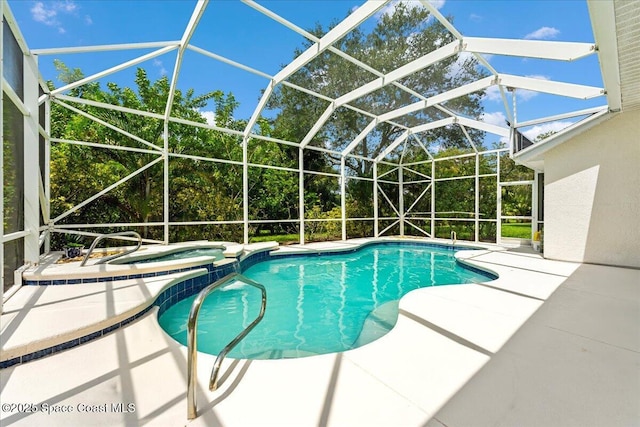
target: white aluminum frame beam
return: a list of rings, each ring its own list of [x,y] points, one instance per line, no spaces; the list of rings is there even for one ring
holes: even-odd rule
[[[293,31],[314,42],[319,42],[319,38],[271,11],[252,0],[240,0],[245,4]],[[327,50],[343,58],[353,64],[379,77],[383,77],[384,74],[365,63],[362,62],[331,45]],[[426,99],[422,95],[407,87],[397,82],[392,82],[393,85],[406,92],[420,99]],[[344,105],[355,111],[358,111],[354,106]],[[322,98],[321,94],[309,93],[315,96]],[[333,100],[325,98],[324,99],[332,102]],[[287,84],[284,80],[282,84]],[[304,90],[298,87],[298,90]],[[289,84],[292,88],[294,85]]]
[[[456,122],[464,126],[473,128],[477,129],[504,137],[508,137],[510,132],[509,128],[494,125],[480,121],[471,119],[464,117],[458,116]]]
[[[379,120],[382,122],[388,121],[401,116],[412,113],[443,102],[478,91],[483,90],[497,83],[495,76],[489,76],[476,81],[439,94],[398,109],[386,113],[379,116]]]
[[[396,81],[428,67],[453,55],[458,53],[460,45],[459,41],[455,41],[406,64],[384,75],[341,96],[335,100],[336,107],[343,105],[384,87]]]
[[[490,38],[463,37],[463,51],[495,55],[501,55],[543,59],[566,61],[573,61],[596,53],[595,44],[591,43],[566,42],[556,41]]]
[[[607,105],[603,106],[595,107],[592,108],[570,112],[541,118],[518,123],[518,124],[513,127],[518,128],[526,127],[542,123],[576,117],[584,115],[590,115],[598,113],[603,111],[607,109]]]
[[[367,135],[377,126],[378,120],[374,118],[360,133],[342,152],[343,155],[347,155],[351,153],[360,142],[364,140]]]
[[[442,119],[432,122],[410,128],[409,133],[415,134],[442,127],[453,124],[457,122],[457,117],[447,117],[449,118]]]
[[[39,92],[38,75],[39,75],[37,57],[23,53],[23,89],[24,105],[30,114],[23,116],[23,168],[17,167],[17,173],[22,173],[24,181],[23,210],[24,230],[29,233],[24,238],[24,262],[33,265],[38,265],[40,255],[39,246],[40,203],[39,192],[39,186],[43,184],[40,177],[39,144],[39,119],[38,96]]]
[[[586,100],[604,95],[605,91],[603,88],[555,81],[538,79],[529,77],[525,77],[507,74],[499,74],[499,84],[504,86],[511,87],[562,96]]]
[[[164,159],[164,156],[157,158],[138,169],[114,183],[97,193],[75,206],[56,217],[56,218],[51,221],[55,223],[66,217],[72,213],[76,211],[115,188],[147,169],[151,167],[159,162]]]
[[[141,143],[150,147],[155,150],[160,151],[162,150],[154,144],[126,131],[106,122],[105,121],[65,103],[54,98],[54,102],[59,105],[64,107],[76,113],[96,122],[125,136]]]
[[[384,150],[376,157],[375,162],[379,162],[383,159],[402,143],[405,141],[410,134],[410,130],[409,132],[408,130],[404,132]],[[446,119],[444,120],[448,120],[450,119]]]
[[[132,147],[114,145],[102,143],[95,143],[84,141],[71,140],[67,139],[55,138],[50,138],[50,142],[71,144],[74,145],[86,146],[94,148],[106,149],[118,151],[123,151],[147,154],[162,155],[161,151],[155,150],[150,150]]]
[[[465,127],[465,126],[459,123],[458,123],[461,130],[465,136],[475,152],[478,153],[478,150],[476,146]]]
[[[170,218],[169,187],[170,183],[169,176],[169,122],[181,67],[185,52],[189,43],[206,8],[209,0],[198,0],[193,12],[181,39],[177,54],[168,97],[165,107],[163,137],[163,179],[164,183],[163,187],[163,196],[164,244],[169,244],[169,228]]]
[[[1,0],[2,5],[1,6],[3,19],[9,26],[17,43],[21,50],[24,55],[29,56],[29,49],[23,35],[7,2],[7,0]]]
[[[240,0],[245,4],[306,38],[316,43],[320,41],[319,38],[278,15],[266,8],[251,0]],[[384,77],[384,74],[365,63],[362,62],[331,45],[327,50],[337,55],[364,70],[369,72],[378,77]],[[333,102],[336,100],[331,98],[301,87],[286,81],[281,81],[280,83],[329,102]],[[390,83],[408,93],[420,99],[426,99],[423,95],[403,85],[396,81]],[[370,117],[375,118],[374,114],[361,110],[348,104],[344,104],[343,106],[357,112]],[[405,127],[392,122],[393,125],[403,128]]]
[[[114,73],[162,55],[176,49],[178,46],[167,46],[153,52],[146,54],[97,73],[51,91],[50,95],[54,96],[58,94],[94,81]]]
[[[433,161],[433,159],[434,159],[432,155],[428,150],[427,148],[421,140],[416,134],[412,134],[413,137],[420,146],[424,151],[426,153],[430,160],[428,161]]]
[[[449,31],[460,41],[463,41],[464,37],[439,11],[429,0],[420,0],[421,4],[430,11],[431,14]],[[475,58],[493,74],[494,76],[498,74],[494,67],[481,55],[477,53],[472,52]]]
[[[25,117],[30,115],[30,112],[17,94],[2,75],[2,92],[7,95],[14,105],[20,112]]]
[[[166,105],[164,119],[168,121],[171,111],[181,67],[184,55],[188,45],[207,6],[209,0],[198,0],[193,12],[181,39],[178,51],[170,86],[169,94]]]
[[[32,49],[31,53],[38,56],[49,55],[74,54],[81,53],[89,53],[109,51],[114,51],[140,49],[160,48],[170,46],[178,47],[180,41],[166,41],[162,42],[151,42],[135,43],[117,44],[103,45],[83,46],[59,48],[36,49]]]
[[[428,192],[432,185],[432,183],[429,183],[422,192],[415,200],[411,206],[406,210],[405,214],[408,214],[420,201],[424,195]]]
[[[319,118],[308,132],[300,143],[300,147],[303,148],[308,145],[329,118],[334,112],[336,108],[335,103],[332,102],[325,110]]]
[[[587,0],[587,4],[592,25],[594,36],[597,44],[600,67],[603,81],[606,91],[607,100],[610,111],[615,112],[622,110],[621,86],[616,29],[614,1]]]
[[[398,216],[399,219],[400,215],[400,214],[398,210],[395,206],[393,202],[391,202],[391,201],[379,184],[378,183],[378,188],[383,197],[389,204],[392,209]],[[393,183],[396,184],[398,183]]]
[[[187,47],[188,49],[203,55],[232,66],[243,70],[270,80],[272,79],[272,76],[268,74],[250,67],[227,58],[196,46],[189,44]]]
[[[320,39],[281,70],[274,76],[274,83],[279,83],[286,79],[320,54],[330,47],[338,40],[347,34],[386,5],[387,1],[369,0],[366,3],[359,7]]]

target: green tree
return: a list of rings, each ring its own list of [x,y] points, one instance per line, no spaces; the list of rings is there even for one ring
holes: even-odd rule
[[[387,73],[454,40],[453,36],[436,20],[430,18],[426,8],[411,8],[399,1],[392,13],[382,15],[372,30],[367,32],[359,26],[336,43],[335,47],[383,73]],[[336,98],[376,78],[376,76],[327,50],[290,77],[290,82],[330,97]],[[274,121],[275,133],[299,142],[328,106],[327,102],[281,84],[270,99],[268,106],[278,112]],[[485,75],[473,57],[462,59],[454,56],[424,69],[402,80],[402,84],[426,96],[443,92],[468,82],[477,80]],[[338,108],[311,143],[340,150],[354,139],[372,119],[346,108]],[[389,85],[351,102],[356,107],[375,114],[387,112],[418,101],[413,95]],[[375,128],[353,152],[365,157],[375,157],[404,131],[388,123],[382,123]],[[458,128],[440,128],[430,133],[429,142],[440,147],[467,146],[467,141]],[[482,111],[480,103],[482,93],[476,93],[450,101],[446,107],[466,116],[478,117]],[[406,126],[413,126],[446,117],[445,113],[433,107],[398,118],[396,121]],[[372,163],[350,158],[347,165],[353,174],[369,176]],[[319,25],[309,32],[320,38],[328,30]],[[482,140],[483,132],[471,130],[473,140]],[[308,42],[293,54],[297,56],[312,43]],[[335,163],[338,159],[323,156],[328,161]]]
[[[111,149],[96,148],[63,143],[53,145],[51,166],[52,204],[53,216],[61,213],[125,176],[158,158],[160,154],[142,153]],[[236,219],[242,199],[241,170],[233,165],[212,163],[172,157],[170,161],[170,221]],[[163,220],[163,167],[160,163],[147,169],[120,186],[65,218],[65,222],[77,223],[150,222]],[[107,90],[102,90],[98,83],[92,83],[72,90],[70,95],[110,104],[163,115],[170,88],[167,76],[152,82],[142,68],[136,71],[136,88],[122,88],[113,83],[107,83]],[[169,150],[173,153],[236,160],[241,159],[241,150],[235,137],[211,130],[172,122],[169,126]],[[52,135],[59,138],[103,144],[106,148],[130,147],[151,150],[148,146],[54,103],[52,113]],[[193,90],[184,91],[175,90],[171,116],[202,123],[206,122],[199,110],[213,101],[217,125],[241,130],[245,125],[232,119],[237,103],[231,94],[214,91],[196,97]],[[164,125],[161,120],[124,112],[85,105],[73,106],[159,147],[163,146]],[[79,69],[69,70],[63,63],[57,62],[61,81],[67,84],[80,79],[84,76]],[[144,227],[140,230],[145,237],[160,238],[162,231],[159,227]],[[173,235],[174,239],[182,240],[180,235]]]
[[[398,2],[393,12],[381,15],[373,28],[369,31],[362,26],[355,29],[337,42],[335,47],[382,73],[387,73],[454,40],[453,36],[436,20],[430,18],[427,8],[409,7],[404,2]],[[332,98],[337,98],[378,77],[327,50],[289,77],[290,82]],[[284,85],[279,85],[269,100],[268,107],[277,112],[273,122],[275,136],[293,141],[301,141],[328,106],[328,102]],[[473,57],[457,57],[453,56],[401,80],[402,84],[427,97],[478,79],[486,75]],[[340,106],[311,141],[311,145],[342,150],[369,124],[372,118]],[[357,108],[375,114],[382,114],[415,102],[419,99],[391,84],[351,102]],[[367,158],[375,158],[405,130],[389,123],[380,123],[351,153]],[[371,216],[372,193],[373,187],[369,181],[348,180],[348,209],[357,217]],[[425,140],[435,150],[468,146],[468,141],[457,126],[430,131]],[[474,93],[448,102],[446,107],[467,117],[478,117],[482,113],[481,98],[483,93]],[[335,172],[340,157],[305,149],[305,169]],[[410,127],[447,117],[446,113],[434,108],[429,108],[395,119],[397,123]],[[372,162],[349,156],[346,160],[347,174],[372,178]],[[405,153],[405,161],[421,160],[424,154],[421,148],[409,147]],[[329,187],[317,176],[318,186],[311,182],[304,188],[309,192],[319,192]],[[331,29],[318,25],[309,31],[319,38]],[[481,131],[468,129],[474,141],[481,141],[484,135]],[[335,199],[322,207],[326,213],[339,202]],[[295,58],[313,42],[308,42],[294,52]]]

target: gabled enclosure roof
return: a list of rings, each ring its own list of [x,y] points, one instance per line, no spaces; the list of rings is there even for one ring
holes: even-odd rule
[[[150,53],[86,77],[81,80],[56,89],[48,94],[64,101],[69,90],[170,52],[176,52],[170,88],[176,89],[187,52],[197,53],[268,79],[268,83],[243,132],[229,130],[212,125],[206,127],[229,132],[246,138],[259,137],[254,131],[257,120],[263,113],[270,97],[279,85],[284,85],[329,102],[328,106],[301,141],[284,141],[305,148],[338,108],[349,108],[369,117],[369,123],[353,141],[346,141],[342,154],[347,155],[379,124],[385,122],[392,124],[403,130],[400,136],[373,160],[381,161],[405,141],[420,141],[417,137],[427,131],[447,126],[458,126],[467,137],[470,149],[477,151],[477,145],[468,134],[467,128],[477,129],[494,135],[503,142],[507,140],[512,130],[507,126],[488,122],[479,117],[466,117],[447,108],[447,102],[462,96],[486,90],[496,91],[501,99],[505,117],[514,128],[522,128],[556,120],[589,116],[604,111],[622,108],[621,98],[627,100],[631,106],[638,102],[636,92],[632,91],[635,73],[626,86],[618,87],[615,82],[618,53],[609,51],[615,44],[615,31],[609,15],[598,19],[599,10],[608,7],[595,0],[590,3],[594,32],[604,40],[602,48],[590,41],[559,41],[469,37],[461,33],[429,0],[419,0],[420,5],[428,9],[431,15],[448,30],[455,40],[417,59],[384,73],[349,55],[335,47],[336,42],[387,6],[395,4],[398,0],[371,0],[354,9],[348,16],[320,38],[252,0],[241,0],[245,5],[310,40],[312,45],[272,76],[268,74],[224,57],[212,51],[195,46],[192,41],[206,9],[217,7],[216,2],[200,0],[196,4],[180,40],[172,41],[32,50],[35,55],[47,55],[94,51],[98,53],[116,50],[135,49],[155,49]],[[335,99],[291,83],[288,78],[325,51],[330,51],[374,76],[371,80]],[[581,84],[578,72],[575,81],[560,81],[546,80],[530,76],[514,75],[496,68],[486,58],[492,56],[505,56],[539,60],[562,61],[578,61],[599,51],[603,78],[607,88]],[[463,55],[473,56],[489,75],[478,80],[437,94],[421,94],[401,83],[404,78],[449,58]],[[602,104],[550,116],[519,121],[516,112],[515,94],[519,91],[530,91],[583,100],[602,97]],[[363,111],[350,103],[362,96],[391,85],[398,91],[405,91],[418,100],[411,104],[380,114]],[[412,127],[407,127],[395,121],[401,117],[429,107],[439,109],[445,117]],[[617,1],[617,13],[620,20],[618,30],[624,32],[625,22],[634,20],[633,8],[624,2]],[[170,96],[162,115],[136,111],[137,113],[162,119],[166,122],[182,120],[171,117],[172,96]],[[637,61],[626,45],[620,53],[625,59],[622,68]],[[192,123],[202,128],[202,123]]]

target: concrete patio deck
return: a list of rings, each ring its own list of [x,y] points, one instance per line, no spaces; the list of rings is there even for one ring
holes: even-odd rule
[[[500,278],[489,283],[423,288],[410,293],[401,300],[397,326],[380,340],[344,353],[283,360],[225,360],[220,389],[210,393],[206,387],[214,356],[198,354],[198,418],[189,423],[186,418],[186,349],[166,335],[156,321],[156,308],[130,324],[96,340],[38,360],[0,370],[1,404],[33,404],[34,413],[4,410],[0,414],[1,426],[138,426],[402,426],[627,426],[640,424],[640,270],[577,264],[545,260],[538,255],[505,250],[460,251],[457,256],[466,262],[498,272]],[[5,311],[20,310],[19,293],[5,304]],[[17,337],[22,329],[3,321],[2,332],[10,328]],[[72,316],[79,311],[61,310],[59,315]],[[50,407],[68,412],[44,413]],[[342,247],[363,242],[336,242]],[[32,308],[40,305],[31,299]]]

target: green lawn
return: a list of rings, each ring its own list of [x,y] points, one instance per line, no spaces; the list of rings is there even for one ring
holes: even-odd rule
[[[531,224],[527,223],[502,223],[501,233],[502,237],[508,237],[526,239],[531,239]]]
[[[527,223],[504,223],[502,226],[502,237],[507,237],[526,239],[531,239],[531,224]],[[275,241],[279,243],[298,243],[299,239],[299,235],[297,234],[266,234],[259,236],[254,236],[250,238],[250,242],[253,243],[269,241]],[[330,239],[334,240],[339,238],[339,236],[330,236],[327,234],[317,233],[313,235],[313,239],[306,238],[309,240],[320,241]],[[473,237],[461,236],[464,237],[473,239]],[[461,239],[460,234],[457,239]],[[449,228],[447,228],[447,237]]]
[[[296,234],[264,234],[260,236],[254,236],[249,239],[251,243],[273,241],[284,244],[299,243],[299,234],[295,233]],[[308,241],[315,241],[338,240],[340,239],[340,236],[333,236],[326,233],[315,233],[311,236],[307,235],[305,239]]]
[[[273,234],[275,235],[268,234],[258,236],[254,236],[250,238],[250,243],[264,242],[269,241],[275,241],[279,243],[298,242],[299,240],[299,234]]]

